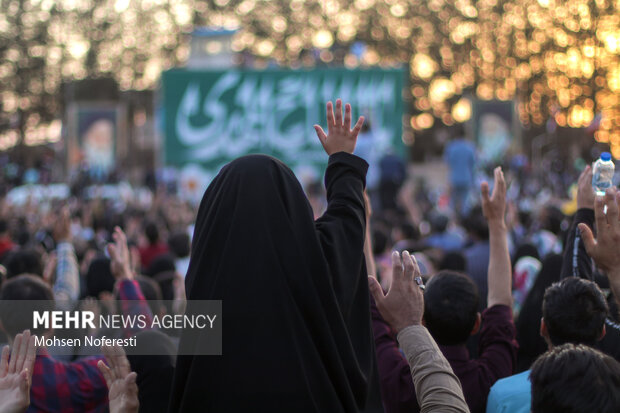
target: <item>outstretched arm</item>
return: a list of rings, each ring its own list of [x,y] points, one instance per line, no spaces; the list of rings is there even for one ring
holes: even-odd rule
[[[505,222],[506,200],[506,185],[503,173],[500,167],[494,169],[494,186],[492,195],[489,197],[489,186],[486,181],[481,184],[482,203],[483,213],[488,223],[489,231],[490,256],[488,270],[488,296],[487,300],[489,309],[495,305],[501,305],[512,306],[512,295],[511,290],[512,276],[510,258],[507,240],[507,230]]]
[[[344,123],[342,116],[342,104],[339,99],[336,103],[336,115],[334,116],[331,101],[327,105],[328,135],[316,124],[315,128],[318,136],[329,157],[325,178],[328,205],[324,214],[315,221],[315,228],[331,272],[333,287],[344,315],[347,318],[353,306],[352,298],[363,296],[355,293],[365,281],[359,278],[365,265],[363,253],[366,219],[363,193],[368,165],[364,160],[352,154],[363,118],[359,120],[354,129],[350,130],[351,108],[349,104],[345,105]],[[364,271],[364,277],[368,274]]]
[[[7,413],[18,413],[25,412],[30,403],[30,390],[32,382],[32,374],[36,357],[35,341],[35,337],[31,335],[29,330],[25,330],[22,334],[17,334],[14,340],[11,355],[9,361],[9,346],[5,346],[2,351],[0,362],[0,412]]]
[[[579,224],[579,228],[588,254],[595,262],[598,267],[605,272],[609,280],[610,286],[617,303],[620,307],[620,192],[615,188],[609,188],[604,197],[597,197],[594,206],[597,237],[595,238],[591,229],[584,223]],[[604,209],[606,205],[607,213],[605,214]]]

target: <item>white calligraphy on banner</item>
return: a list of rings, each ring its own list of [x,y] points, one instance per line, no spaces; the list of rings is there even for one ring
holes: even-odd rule
[[[271,152],[276,151],[286,157],[297,158],[301,156],[318,159],[324,156],[319,145],[313,145],[316,138],[311,125],[324,118],[323,103],[338,97],[353,104],[354,109],[371,112],[374,137],[386,147],[394,135],[395,126],[384,123],[384,116],[394,113],[401,92],[396,89],[395,78],[381,73],[369,73],[338,79],[333,76],[319,76],[315,74],[293,73],[277,77],[272,77],[231,71],[222,74],[203,97],[199,81],[190,81],[185,90],[176,114],[174,126],[178,141],[186,148],[185,156],[188,161],[199,161],[218,157],[234,158],[253,151]],[[203,122],[192,121],[199,117]]]

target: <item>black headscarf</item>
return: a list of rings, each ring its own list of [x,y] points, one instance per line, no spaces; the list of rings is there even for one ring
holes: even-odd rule
[[[223,300],[223,356],[179,356],[177,362],[171,400],[170,412],[313,412],[330,413],[369,410],[368,399],[377,393],[375,360],[369,311],[369,298],[363,252],[365,221],[363,194],[367,164],[361,159],[345,152],[330,156],[325,178],[329,208],[316,222],[301,186],[290,169],[277,159],[262,155],[250,155],[237,159],[224,167],[206,190],[198,212],[186,282],[187,298],[191,300]],[[201,346],[200,339],[192,345]]]

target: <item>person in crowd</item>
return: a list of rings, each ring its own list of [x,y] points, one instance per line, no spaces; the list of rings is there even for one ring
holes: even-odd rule
[[[592,171],[590,167],[586,167],[578,180],[577,209],[566,240],[561,277],[575,276],[598,282],[603,278],[611,292],[609,299],[609,306],[615,313],[609,314],[606,320],[607,333],[598,346],[600,350],[620,361],[620,326],[617,322],[618,318],[618,305],[620,301],[620,263],[617,242],[620,237],[618,226],[619,195],[616,188],[609,188],[604,197],[596,197],[591,185]],[[596,227],[597,235],[596,240],[591,229]],[[596,277],[599,273],[603,273],[602,277]]]
[[[401,255],[396,251],[392,252],[393,269],[392,283],[388,292],[385,296],[382,288],[373,276],[368,279],[370,291],[378,309],[382,316],[396,332],[398,341],[408,362],[415,391],[419,402],[420,412],[469,412],[460,383],[446,359],[422,322],[424,307],[423,285],[420,271],[414,258],[406,251]]]
[[[177,231],[170,236],[168,240],[168,244],[170,251],[173,255],[174,259],[176,272],[184,278],[187,272],[189,264],[189,257],[191,245],[190,235],[185,231]]]
[[[620,364],[611,357],[585,345],[566,344],[552,349],[539,358],[534,364],[530,373],[532,398],[531,407],[531,413],[581,413],[585,412],[614,413],[620,411]]]
[[[507,241],[507,233],[504,221],[506,184],[500,168],[495,170],[495,183],[493,193],[490,197],[488,184],[484,183],[481,188],[484,214],[490,227],[491,251],[488,270],[488,297],[489,307],[481,316],[478,312],[478,295],[475,284],[464,274],[445,271],[432,276],[427,284],[424,299],[425,308],[423,321],[459,379],[469,408],[473,412],[484,412],[488,391],[496,380],[511,374],[516,361],[515,329],[511,312],[511,272]],[[399,351],[391,330],[377,310],[373,308],[372,315],[382,393],[386,412],[400,412],[417,411],[416,395],[407,368],[407,364]],[[480,330],[480,358],[471,361],[465,344],[469,336]]]
[[[428,247],[441,249],[446,252],[456,252],[461,250],[464,244],[463,236],[459,233],[448,228],[450,221],[447,215],[440,213],[433,213],[430,218],[431,231],[432,231],[431,235],[426,238],[425,243]]]
[[[372,385],[376,377],[374,350],[369,319],[369,297],[363,251],[365,236],[364,186],[367,163],[352,154],[363,122],[361,116],[351,131],[351,107],[348,103],[342,116],[342,102],[338,98],[334,115],[331,101],[327,105],[327,134],[316,124],[315,130],[329,158],[325,179],[328,203],[325,213],[315,221],[309,203],[292,171],[277,159],[263,155],[246,155],[224,166],[206,190],[197,214],[189,268],[185,281],[188,300],[221,300],[225,303],[227,323],[222,343],[224,354],[218,357],[177,356],[169,412],[203,411],[338,412],[376,411],[380,409],[378,388]],[[189,343],[184,333],[179,346],[189,348],[202,345],[207,335]]]
[[[465,223],[470,243],[463,251],[466,261],[466,273],[474,282],[478,290],[480,299],[479,306],[480,311],[487,307],[486,298],[488,294],[487,272],[489,263],[490,255],[489,224],[485,218],[481,207],[477,206],[470,210]]]
[[[451,196],[451,201],[454,212],[461,217],[466,216],[468,212],[468,200],[470,193],[474,187],[475,177],[475,173],[476,151],[473,143],[465,138],[465,130],[461,127],[457,129],[454,139],[446,146],[444,154],[444,160],[447,164],[449,169],[449,177]]]
[[[549,287],[545,292],[543,304],[543,317],[540,323],[540,333],[546,342],[549,349],[566,343],[581,344],[593,346],[605,336],[605,318],[608,312],[608,306],[603,294],[594,282],[573,277],[568,277]],[[528,413],[531,397],[531,386],[528,378],[531,371],[526,371],[516,375],[500,380],[493,386],[489,395],[487,406],[487,413],[497,413],[507,411],[517,413]]]
[[[153,259],[167,252],[168,252],[168,246],[164,243],[160,241],[160,234],[156,222],[147,222],[144,229],[144,234],[146,238],[146,245],[145,245],[139,249],[142,267],[143,271],[148,269]]]
[[[516,321],[517,335],[517,341],[519,345],[517,360],[517,367],[515,373],[519,373],[529,369],[534,361],[541,355],[548,350],[547,344],[540,334],[540,321],[542,317],[543,301],[546,289],[554,283],[560,280],[560,272],[562,265],[562,256],[555,254],[549,254],[542,262],[541,269],[521,308],[519,315]]]

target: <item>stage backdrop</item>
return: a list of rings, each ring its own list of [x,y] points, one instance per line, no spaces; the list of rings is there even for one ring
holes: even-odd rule
[[[266,153],[283,160],[303,179],[308,175],[320,178],[327,159],[313,128],[313,124],[326,125],[325,102],[339,98],[354,105],[354,120],[362,114],[370,121],[370,132],[377,157],[388,150],[403,155],[402,132],[404,69],[347,70],[343,69],[246,71],[242,70],[216,71],[197,71],[174,69],[163,73],[162,97],[164,142],[162,157],[163,164],[179,168],[182,176],[189,174],[199,180],[189,185],[200,192],[223,165],[231,160],[248,153]]]

